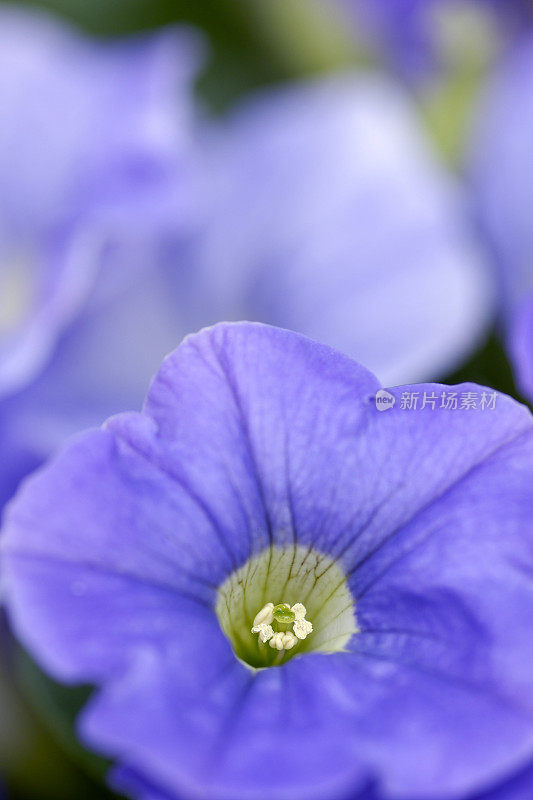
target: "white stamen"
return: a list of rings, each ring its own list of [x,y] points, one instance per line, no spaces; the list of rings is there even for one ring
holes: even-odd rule
[[[253,621],[253,626],[254,628],[262,624],[270,625],[273,620],[273,613],[274,603],[269,602],[261,609],[255,617]],[[252,632],[255,632],[252,628]]]
[[[263,643],[265,643],[271,639],[274,634],[273,629],[271,625],[265,623],[261,623],[261,624],[254,626],[251,630],[252,633],[258,633],[260,638]]]
[[[313,630],[312,623],[304,619],[296,619],[293,625],[293,630],[295,635],[300,639],[305,639]]]
[[[295,620],[304,619],[306,615],[306,609],[304,605],[300,603],[296,603],[296,604],[292,606],[291,610],[295,615]]]
[[[284,632],[276,632],[269,642],[269,646],[280,651],[284,649],[283,643],[284,637]]]
[[[297,644],[298,640],[294,634],[290,632],[283,633],[283,649],[288,650],[293,648]]]
[[[292,607],[287,603],[279,604],[290,610],[294,615],[292,631],[283,630],[278,632],[275,628],[281,623],[274,616],[274,603],[267,603],[258,613],[255,618],[251,630],[252,634],[258,634],[261,641],[270,645],[273,649],[282,650],[290,650],[301,640],[305,639],[313,630],[312,623],[305,619],[306,609],[302,603],[296,603]]]

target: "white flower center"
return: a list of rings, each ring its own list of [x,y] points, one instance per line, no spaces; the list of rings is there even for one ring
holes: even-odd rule
[[[251,630],[251,634],[259,634],[259,640],[264,643],[268,642],[271,647],[280,651],[292,649],[300,640],[304,640],[313,630],[312,623],[306,619],[306,607],[301,603],[297,603],[290,607],[288,603],[283,603],[276,606],[270,601],[255,616]],[[288,626],[292,626],[292,631],[288,630]]]
[[[221,626],[234,648],[237,657],[253,668],[280,665],[296,655],[313,652],[329,653],[342,651],[353,634],[357,633],[354,601],[341,568],[335,561],[325,554],[303,546],[292,546],[284,548],[269,548],[250,560],[230,576],[219,589],[216,610]]]

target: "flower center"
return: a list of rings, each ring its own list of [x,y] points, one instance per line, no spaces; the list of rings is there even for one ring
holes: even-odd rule
[[[251,559],[228,577],[218,590],[216,610],[222,629],[232,644],[237,657],[253,669],[281,665],[294,656],[313,652],[330,653],[343,651],[348,641],[357,630],[354,601],[341,567],[326,554],[304,546],[290,546],[283,548],[271,547]]]
[[[271,648],[276,649],[281,652],[276,661],[281,661],[286,650],[291,650],[299,641],[307,638],[313,631],[312,623],[306,619],[306,610],[302,603],[296,603],[292,608],[286,603],[275,605],[270,601],[255,616],[251,630],[251,634],[258,634],[258,640],[264,644],[268,642]]]

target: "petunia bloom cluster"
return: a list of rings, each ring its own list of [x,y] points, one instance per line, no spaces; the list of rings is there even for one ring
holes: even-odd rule
[[[254,318],[306,333],[365,361],[387,384],[423,379],[452,370],[477,346],[491,316],[492,294],[483,256],[463,218],[464,196],[434,155],[407,96],[384,77],[347,75],[297,84],[249,98],[222,120],[207,120],[192,91],[201,60],[199,38],[190,30],[174,29],[121,41],[93,41],[45,16],[3,7],[0,12],[0,169],[0,442],[5,456],[0,464],[0,509],[23,478],[74,432],[123,409],[138,407],[160,360],[190,331],[222,319]]]
[[[250,93],[217,118],[205,112],[195,88],[205,48],[194,31],[180,27],[120,40],[94,40],[41,14],[0,8],[0,439],[1,589],[13,631],[42,668],[58,681],[95,687],[77,722],[81,741],[113,762],[108,783],[135,800],[438,800],[530,800],[533,795],[533,591],[533,419],[527,408],[486,386],[424,384],[457,368],[483,340],[495,301],[485,244],[476,233],[464,189],[433,150],[412,97],[389,76],[356,68]],[[491,81],[470,167],[477,210],[496,265],[508,339],[523,390],[533,396],[533,241],[529,197],[532,44],[526,34]],[[428,23],[448,13],[466,42],[481,17],[514,27],[520,2],[343,0],[360,21],[379,32],[390,60],[426,78],[438,68],[439,46]],[[181,341],[186,333],[217,321],[247,319],[276,324],[217,324]],[[79,433],[43,467],[73,432]]]
[[[499,393],[492,408],[401,407],[403,392],[443,393],[447,387],[432,384],[387,390],[394,400],[384,412],[376,401],[381,383],[355,361],[297,334],[256,324],[218,325],[189,337],[165,360],[151,386],[142,413],[124,413],[77,437],[55,460],[28,480],[7,512],[2,552],[7,607],[16,632],[42,665],[59,681],[92,683],[97,689],[78,724],[83,740],[118,763],[110,779],[138,800],[243,799],[260,796],[330,800],[432,798],[495,800],[527,796],[533,741],[532,535],[533,419],[527,408]],[[313,630],[293,648],[271,648],[250,631],[264,624],[293,626],[303,611]],[[479,394],[484,388],[469,384],[457,390]]]

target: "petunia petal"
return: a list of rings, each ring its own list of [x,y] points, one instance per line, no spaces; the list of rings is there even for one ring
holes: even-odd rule
[[[99,271],[107,273],[107,293],[122,280],[134,284],[139,263],[159,263],[154,244],[147,253],[147,238],[161,240],[166,227],[179,237],[197,214],[192,139],[192,80],[199,61],[199,42],[193,33],[179,29],[120,42],[106,43],[89,39],[45,15],[3,6],[0,10],[0,210],[0,398],[23,388],[44,369],[69,324],[85,311]],[[165,351],[177,343],[177,337],[157,353],[152,372]],[[112,259],[102,256],[107,250],[116,251]]]
[[[514,364],[519,387],[526,397],[533,399],[533,295],[529,294],[516,308],[510,320],[509,337],[508,336],[510,354]]]
[[[180,30],[111,43],[89,39],[46,15],[4,7],[1,12],[0,83],[3,123],[0,133],[0,151],[5,159],[0,201],[11,226],[32,234],[48,229],[51,219],[70,219],[92,207],[102,209],[115,203],[119,192],[122,208],[133,198],[132,183],[140,190],[178,160],[190,135],[190,84],[199,59],[197,36]],[[42,141],[46,142],[46,159],[42,152]]]
[[[395,84],[378,75],[343,75],[268,91],[246,101],[213,130],[206,147],[211,163],[212,213],[198,240],[198,268],[205,272],[213,293],[217,319],[254,319],[296,330],[350,354],[389,385],[438,377],[458,363],[480,339],[491,314],[492,294],[484,258],[465,220],[464,198],[449,174],[442,169],[423,131],[409,99]]]
[[[172,796],[163,792],[162,790],[150,784],[132,768],[126,767],[118,767],[112,771],[109,781],[113,789],[136,798],[136,800],[172,800]]]

